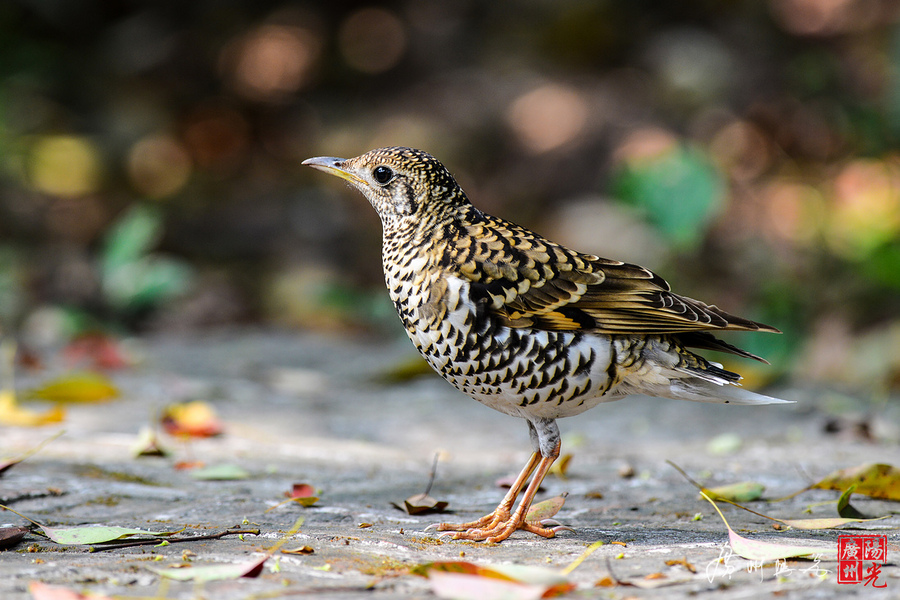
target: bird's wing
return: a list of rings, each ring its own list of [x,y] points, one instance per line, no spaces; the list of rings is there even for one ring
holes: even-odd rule
[[[487,311],[515,329],[525,327],[548,330],[586,330],[606,334],[667,334],[726,330],[779,331],[775,328],[729,314],[714,306],[672,293],[666,281],[649,270],[639,266],[574,252],[511,224],[496,222],[477,226],[474,244],[462,259],[460,274],[470,282],[470,295],[477,301],[483,302]],[[737,350],[710,336],[694,334],[697,344],[725,351]]]

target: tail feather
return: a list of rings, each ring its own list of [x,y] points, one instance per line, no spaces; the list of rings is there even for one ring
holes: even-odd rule
[[[745,405],[755,405],[793,403],[789,401],[764,395],[744,389],[735,384],[724,385],[702,379],[692,378],[671,379],[668,389],[668,393],[660,394],[668,397],[699,402],[726,403]]]

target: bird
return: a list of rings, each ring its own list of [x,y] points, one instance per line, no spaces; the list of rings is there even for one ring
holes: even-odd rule
[[[459,390],[488,407],[527,422],[533,453],[500,504],[490,514],[469,523],[438,523],[435,528],[451,538],[499,543],[520,529],[549,539],[567,528],[552,520],[532,522],[525,518],[539,488],[561,450],[558,418],[575,416],[602,403],[637,394],[694,401],[757,405],[787,402],[740,388],[741,376],[701,356],[690,349],[714,350],[760,361],[766,360],[715,337],[714,332],[735,330],[780,333],[777,328],[733,315],[715,306],[673,293],[665,279],[644,267],[571,250],[528,229],[478,210],[442,163],[426,151],[400,146],[375,149],[351,159],[323,156],[304,160],[303,164],[338,177],[363,194],[381,218],[383,233],[382,260],[387,289],[410,340],[433,369]]]

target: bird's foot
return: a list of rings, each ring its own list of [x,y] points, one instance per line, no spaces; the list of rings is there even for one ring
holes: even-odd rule
[[[498,543],[506,539],[517,530],[524,530],[546,538],[551,538],[561,531],[575,531],[571,528],[560,524],[556,520],[548,519],[537,522],[532,522],[508,513],[502,516],[494,512],[472,523],[456,524],[441,523],[431,527],[443,532],[438,536],[456,540],[484,541],[488,543]]]
[[[491,529],[497,526],[497,524],[511,519],[510,510],[502,507],[497,507],[494,511],[486,515],[475,521],[457,524],[451,523],[440,523],[429,525],[424,531],[441,531],[441,536],[450,535],[454,532],[464,532],[477,529]]]

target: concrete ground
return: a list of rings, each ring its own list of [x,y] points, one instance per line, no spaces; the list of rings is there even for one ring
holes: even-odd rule
[[[235,331],[188,337],[168,337],[145,341],[145,362],[113,376],[124,395],[112,403],[69,407],[64,426],[33,429],[0,427],[0,456],[16,455],[62,428],[66,434],[0,477],[0,503],[49,525],[106,524],[200,535],[235,527],[258,528],[261,535],[96,551],[80,546],[61,546],[32,534],[14,548],[0,551],[0,599],[29,599],[28,582],[38,581],[86,592],[122,597],[252,599],[306,596],[336,598],[433,598],[428,579],[407,573],[410,567],[431,561],[452,560],[565,568],[596,540],[605,543],[569,575],[579,588],[571,597],[759,598],[900,597],[898,516],[866,525],[867,533],[887,533],[889,563],[882,572],[884,588],[836,583],[836,561],[791,561],[754,570],[750,561],[727,555],[727,530],[712,508],[665,460],[672,460],[709,487],[748,479],[765,484],[768,498],[783,497],[834,470],[869,462],[900,464],[898,445],[826,433],[822,402],[852,402],[836,394],[799,389],[769,391],[798,402],[787,406],[738,407],[638,398],[602,406],[562,422],[563,452],[574,454],[566,478],[548,477],[542,499],[568,491],[568,500],[556,519],[576,529],[548,541],[521,532],[499,545],[444,541],[422,531],[433,522],[471,520],[491,510],[503,495],[495,480],[516,473],[530,453],[526,424],[478,405],[434,376],[386,385],[382,376],[411,357],[409,342],[386,343],[315,335]],[[141,427],[151,422],[165,404],[193,399],[209,401],[225,423],[224,435],[185,443],[162,436],[173,455],[166,458],[133,458],[129,452]],[[252,559],[281,540],[300,516],[306,520],[283,548],[312,547],[308,555],[274,554],[260,576],[199,584],[165,580],[151,570],[190,561],[194,565],[238,563]],[[722,505],[732,527],[747,538],[818,545],[834,552],[840,531],[776,531],[766,519]],[[408,516],[391,505],[425,489],[435,452],[441,455],[431,496],[449,502],[449,515]],[[199,481],[173,465],[181,459],[242,466],[250,477],[232,481]],[[755,510],[783,518],[801,518],[809,504],[837,499],[835,492],[813,491],[779,504],[749,503]],[[297,481],[321,488],[320,500],[311,508],[285,504],[268,512]],[[898,504],[854,496],[853,504],[864,513],[883,516],[897,510]],[[899,420],[896,399],[878,418],[888,435]],[[2,511],[0,524],[26,524],[18,516]],[[833,505],[814,508],[814,515],[835,516]],[[609,586],[615,580],[636,584]]]

